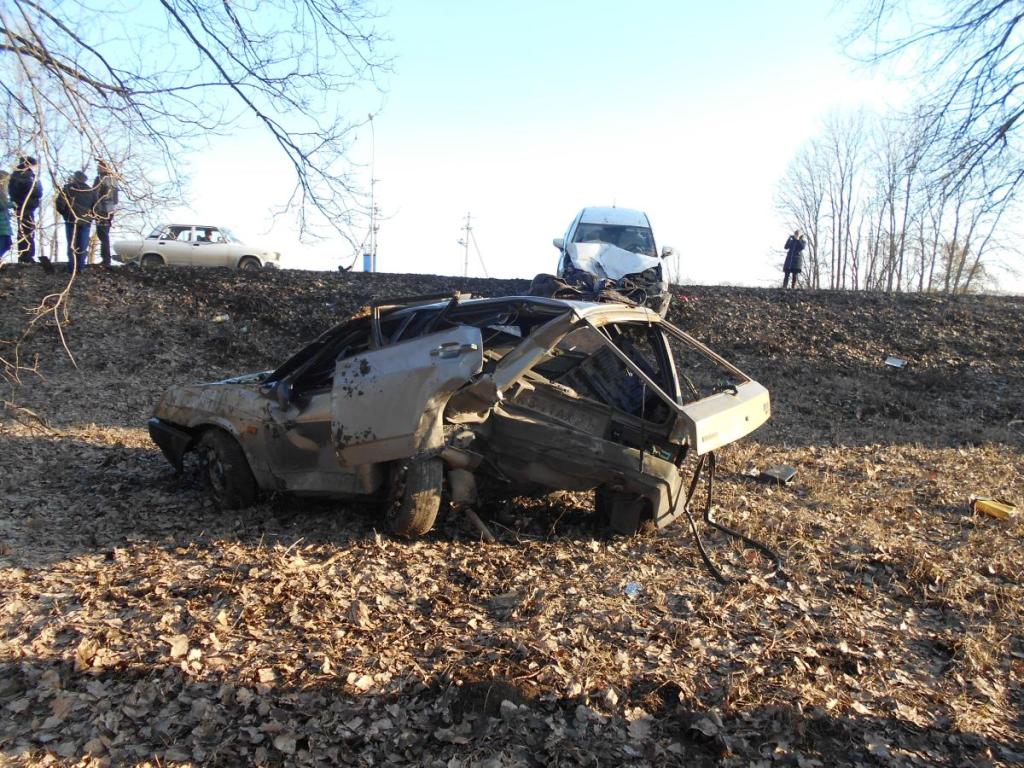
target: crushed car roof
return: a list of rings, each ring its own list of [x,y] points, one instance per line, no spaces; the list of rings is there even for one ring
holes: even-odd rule
[[[625,311],[633,313],[638,317],[660,321],[662,318],[655,312],[645,307],[633,306],[621,303],[607,302],[600,303],[524,295],[515,295],[493,298],[468,298],[459,300],[459,306],[485,306],[489,304],[506,304],[512,302],[518,302],[547,307],[561,307],[573,311],[580,317],[591,317],[603,314],[620,314]],[[449,303],[450,299],[435,302],[396,307],[396,311],[432,309],[445,307]],[[386,299],[382,301],[386,304]]]

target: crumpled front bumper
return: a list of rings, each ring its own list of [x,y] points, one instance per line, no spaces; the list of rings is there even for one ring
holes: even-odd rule
[[[152,440],[159,448],[177,472],[182,472],[183,458],[194,438],[191,433],[159,418],[154,416],[148,420],[149,433]]]

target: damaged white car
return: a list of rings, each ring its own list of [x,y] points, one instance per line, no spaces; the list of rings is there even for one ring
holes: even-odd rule
[[[379,496],[391,531],[401,536],[421,536],[433,527],[445,488],[454,507],[471,510],[482,493],[495,486],[519,494],[595,490],[596,509],[616,531],[629,534],[646,525],[665,526],[685,511],[706,460],[716,449],[750,433],[770,417],[769,393],[764,387],[648,308],[532,297],[470,298],[384,300],[323,334],[275,370],[212,383],[170,387],[148,423],[152,438],[179,472],[187,452],[196,450],[209,489],[222,508],[253,505],[262,490],[343,498]]]
[[[667,314],[670,298],[662,260],[675,252],[667,245],[659,256],[648,216],[642,211],[613,207],[588,207],[581,210],[570,225],[564,237],[553,239],[553,244],[560,252],[556,276],[589,294],[597,295],[610,290],[638,304],[649,306],[663,316]]]

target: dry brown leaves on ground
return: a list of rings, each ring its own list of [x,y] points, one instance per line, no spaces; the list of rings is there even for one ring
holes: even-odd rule
[[[1011,299],[860,296],[695,287],[681,289],[673,317],[771,388],[775,413],[771,424],[721,456],[716,508],[720,520],[765,541],[785,557],[785,577],[753,551],[702,529],[707,548],[736,582],[719,586],[702,566],[687,526],[678,524],[642,539],[610,539],[593,525],[588,494],[522,500],[481,510],[501,541],[483,546],[465,521],[452,515],[422,542],[391,540],[374,508],[273,497],[240,514],[214,510],[191,475],[175,476],[142,427],[164,386],[267,367],[374,295],[465,288],[464,281],[439,277],[228,273],[215,270],[167,270],[151,274],[126,269],[85,275],[73,294],[68,338],[80,367],[73,369],[45,324],[24,341],[25,352],[40,355],[42,377],[28,376],[6,399],[40,418],[5,407],[0,426],[0,760],[19,765],[546,765],[907,766],[1014,765],[1024,761],[1023,523],[971,515],[966,502],[973,493],[1024,502],[1021,324],[1024,302]],[[49,278],[24,268],[0,271],[0,339],[8,339]],[[800,472],[786,488],[757,483],[750,471],[785,462]],[[478,293],[521,291],[526,283],[476,281]],[[881,365],[890,352],[911,361],[902,372]]]

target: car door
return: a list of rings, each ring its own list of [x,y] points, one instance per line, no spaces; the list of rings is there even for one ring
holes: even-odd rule
[[[332,393],[332,439],[339,462],[344,466],[375,463],[408,457],[440,440],[439,427],[440,413],[451,394],[483,368],[483,343],[480,329],[472,326],[458,326],[340,360],[335,369]]]
[[[165,264],[176,266],[186,266],[191,264],[191,247],[192,227],[170,227],[162,233],[155,250],[163,257]]]
[[[192,263],[197,266],[219,267],[224,266],[233,266],[229,258],[230,247],[216,227],[197,227],[195,233],[195,239],[192,252]]]

